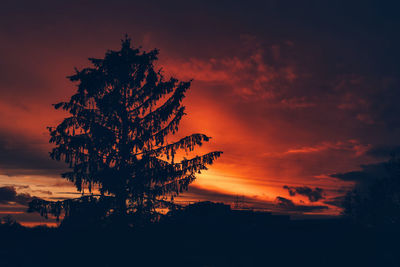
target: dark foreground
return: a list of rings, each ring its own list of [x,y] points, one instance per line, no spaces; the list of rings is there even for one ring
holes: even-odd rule
[[[325,220],[291,221],[287,218],[249,212],[220,211],[197,212],[177,215],[161,223],[137,229],[99,229],[95,227],[87,227],[63,229],[37,228],[32,229],[1,225],[0,230],[0,266],[172,266],[336,266],[400,266],[399,240],[400,232],[384,229],[374,230],[357,227],[342,220]]]

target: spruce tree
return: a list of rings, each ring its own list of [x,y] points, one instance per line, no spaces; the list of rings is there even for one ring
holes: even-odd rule
[[[206,165],[211,164],[223,152],[217,151],[188,159],[184,158],[178,161],[176,156],[179,150],[189,152],[202,143],[209,141],[210,137],[198,133],[187,136],[175,142],[167,142],[166,137],[175,134],[185,111],[182,101],[191,85],[191,81],[180,81],[173,77],[165,79],[162,70],[154,66],[160,52],[156,49],[148,52],[132,46],[129,38],[124,38],[119,51],[108,50],[103,59],[89,58],[93,66],[80,70],[76,69],[75,74],[67,78],[77,84],[77,92],[66,102],[62,102],[54,105],[55,109],[63,109],[69,113],[69,117],[65,118],[57,127],[49,127],[50,140],[55,146],[50,153],[52,159],[66,162],[72,170],[61,175],[72,182],[82,194],[80,198],[54,202],[37,199],[30,203],[30,210],[39,212],[46,217],[49,212],[58,217],[64,212],[66,218],[73,215],[92,213],[96,221],[112,216],[120,218],[129,216],[152,221],[158,217],[160,209],[173,206],[173,198],[188,188],[189,184],[195,180],[195,174],[207,169]],[[93,194],[94,189],[100,193]]]

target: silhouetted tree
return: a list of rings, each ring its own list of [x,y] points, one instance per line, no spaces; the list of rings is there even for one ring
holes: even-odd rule
[[[356,223],[371,227],[400,227],[400,160],[397,158],[392,158],[386,165],[388,172],[388,174],[378,177],[370,184],[365,188],[359,187],[347,193],[343,205],[344,206],[343,215],[355,221]]]
[[[4,225],[10,227],[15,225],[19,225],[20,224],[16,222],[16,220],[10,215],[6,215],[8,216],[5,216],[1,218],[0,219],[0,225]]]
[[[61,175],[74,183],[79,191],[92,193],[94,188],[98,189],[99,195],[85,195],[78,199],[53,202],[35,199],[30,206],[30,211],[38,211],[44,216],[50,213],[58,217],[64,209],[66,217],[76,214],[85,214],[89,213],[99,220],[111,215],[116,215],[120,218],[129,215],[149,219],[157,218],[158,208],[169,207],[173,202],[173,198],[188,187],[195,179],[195,173],[205,170],[207,164],[211,164],[222,152],[218,151],[175,162],[177,150],[192,151],[194,147],[207,141],[211,138],[203,134],[193,134],[171,143],[166,142],[166,136],[175,134],[186,109],[181,103],[192,81],[183,82],[173,78],[165,79],[160,69],[156,69],[154,64],[159,53],[158,49],[147,52],[131,46],[131,41],[126,37],[122,42],[121,49],[117,51],[108,51],[103,59],[89,58],[93,66],[79,70],[68,79],[77,83],[77,91],[68,102],[62,102],[54,105],[55,109],[64,109],[71,114],[56,127],[49,127],[51,137],[50,142],[56,144],[50,155],[52,159],[65,161],[72,170]]]

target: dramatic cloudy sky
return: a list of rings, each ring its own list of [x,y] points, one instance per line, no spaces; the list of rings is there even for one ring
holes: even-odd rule
[[[208,200],[232,202],[235,195],[245,195],[245,205],[286,212],[303,213],[338,214],[339,210],[335,205],[346,190],[379,172],[381,165],[392,151],[399,151],[400,104],[399,77],[400,48],[398,6],[376,1],[302,1],[38,1],[5,0],[0,4],[0,215],[11,214],[26,224],[39,222],[40,218],[23,213],[27,202],[33,195],[54,200],[77,196],[74,187],[59,176],[65,165],[50,160],[47,127],[56,125],[66,114],[53,110],[51,104],[64,100],[76,89],[65,77],[73,73],[74,67],[81,68],[88,65],[87,57],[101,57],[107,49],[117,49],[125,32],[132,38],[133,44],[146,50],[160,48],[159,66],[163,67],[165,75],[173,75],[183,80],[195,79],[184,103],[188,114],[181,124],[182,133],[203,132],[214,138],[200,151],[221,150],[225,153],[210,170],[201,175],[182,200]]]

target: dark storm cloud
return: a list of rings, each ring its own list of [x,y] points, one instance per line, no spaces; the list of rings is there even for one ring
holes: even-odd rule
[[[400,146],[394,146],[384,145],[380,145],[382,146],[378,146],[374,147],[367,151],[367,154],[376,158],[387,158],[400,155]]]
[[[0,174],[11,176],[31,174],[35,175],[58,176],[66,169],[64,164],[54,161],[50,159],[48,153],[43,146],[34,139],[30,139],[29,137],[6,133],[0,131]]]
[[[330,207],[327,206],[319,205],[320,206],[296,205],[292,200],[279,196],[276,198],[277,204],[277,206],[287,211],[300,212],[316,212],[326,210]]]
[[[286,207],[294,207],[295,205],[292,200],[290,200],[286,198],[280,196],[279,195],[276,199],[278,203],[279,206]]]
[[[390,74],[377,74],[373,75],[365,73],[354,74],[343,78],[336,86],[336,92],[341,94],[341,100],[338,106],[338,108],[354,117],[359,121],[365,124],[374,125],[392,131],[399,128],[400,124],[400,120],[397,115],[400,111],[400,106],[398,105],[400,97],[400,83],[397,77],[399,73],[394,72]]]
[[[369,164],[365,165],[361,165],[361,170],[342,173],[338,173],[330,175],[332,177],[337,178],[344,181],[350,181],[360,183],[368,183],[377,179],[383,178],[387,177],[390,173],[390,169],[388,167],[388,163],[386,162],[380,162],[382,163]]]
[[[305,186],[301,187],[291,187],[286,185],[282,187],[288,190],[290,196],[294,196],[297,194],[304,196],[306,196],[309,200],[311,202],[315,202],[320,200],[324,198],[324,190],[321,188],[316,187],[315,189]]]
[[[28,205],[28,204],[33,198],[30,194],[24,193],[22,193],[18,194],[15,189],[15,188],[11,186],[6,186],[8,187],[0,187],[0,204],[6,204],[10,202],[15,202],[22,205]]]
[[[344,199],[345,201],[345,196],[340,196],[336,197],[330,198],[323,202],[323,203],[334,206],[341,208],[343,207]]]
[[[16,196],[16,193],[15,188],[11,187],[0,187],[0,203],[8,203],[10,201],[14,201]]]

